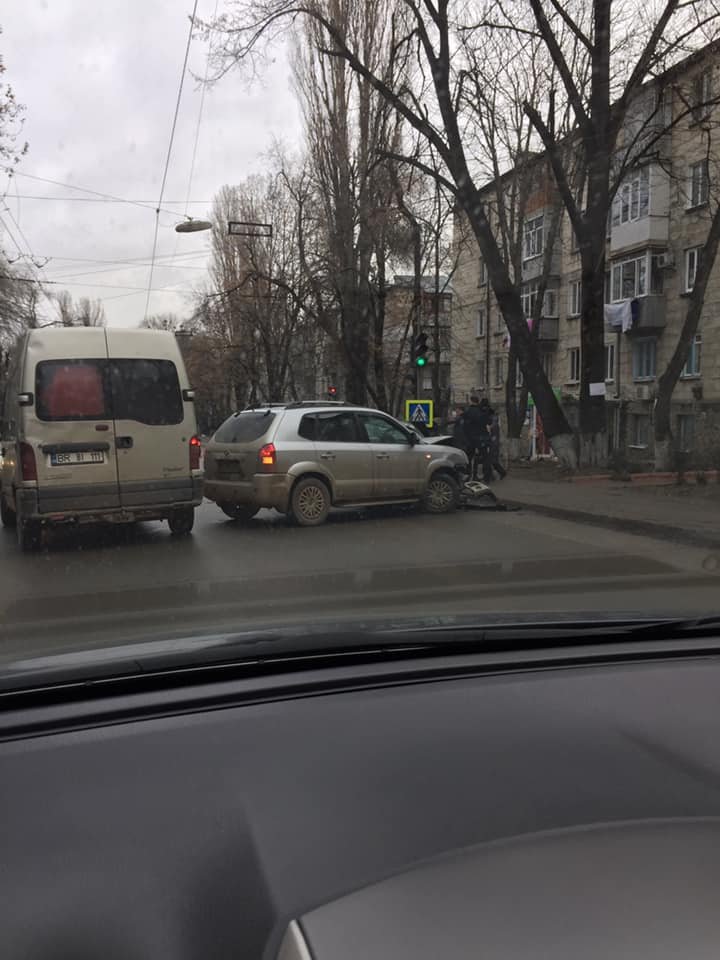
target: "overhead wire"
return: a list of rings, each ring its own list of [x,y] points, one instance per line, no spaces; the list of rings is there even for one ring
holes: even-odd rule
[[[61,196],[16,194],[17,199],[40,201],[71,202],[100,203],[108,203],[137,204],[146,205],[154,211],[157,208],[151,204],[155,202],[151,200],[139,200],[123,198],[101,197],[83,197]],[[202,200],[172,200],[164,199],[163,204],[187,205],[192,204],[209,205],[212,201]],[[173,211],[162,211],[169,214],[176,215]]]
[[[144,315],[144,319],[147,319],[152,289],[152,284],[159,229],[159,220],[167,178],[182,94],[195,21],[197,10],[198,0],[195,0],[192,13],[190,19],[190,23],[180,79],[166,158],[157,208],[150,270]]]

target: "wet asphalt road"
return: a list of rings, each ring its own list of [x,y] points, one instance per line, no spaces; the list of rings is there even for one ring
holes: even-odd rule
[[[188,539],[171,538],[166,523],[53,531],[39,553],[20,555],[12,530],[0,532],[0,657],[66,650],[76,647],[246,629],[267,624],[313,624],[324,620],[440,616],[455,613],[562,611],[705,612],[717,610],[718,565],[708,561],[708,551],[519,512],[505,513],[472,508],[438,518],[402,508],[336,513],[320,528],[298,528],[268,510],[246,525],[228,520],[212,503],[206,503],[197,511],[195,530]]]

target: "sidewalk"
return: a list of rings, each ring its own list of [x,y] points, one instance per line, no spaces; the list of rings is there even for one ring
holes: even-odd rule
[[[511,464],[509,475],[503,480],[492,484],[492,489],[501,501],[512,507],[518,507],[548,516],[571,520],[694,546],[720,548],[720,483],[713,483],[703,487],[684,487],[673,484],[654,486],[599,478],[595,483],[575,483],[559,477],[554,480],[532,478],[532,468],[515,467]]]

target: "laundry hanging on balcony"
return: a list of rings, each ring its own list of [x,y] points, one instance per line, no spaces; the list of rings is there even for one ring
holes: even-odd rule
[[[615,304],[605,304],[604,311],[605,320],[609,326],[626,332],[631,329],[638,313],[638,304],[637,300],[626,300]]]

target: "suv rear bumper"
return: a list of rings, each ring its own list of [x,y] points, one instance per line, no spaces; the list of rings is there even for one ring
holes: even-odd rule
[[[256,507],[273,508],[283,513],[287,512],[290,493],[295,478],[287,474],[256,474],[248,481],[205,479],[204,497],[218,503],[234,503]]]

